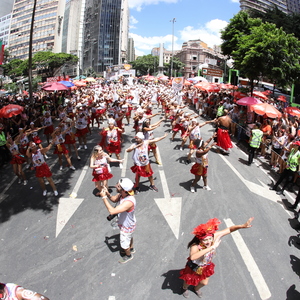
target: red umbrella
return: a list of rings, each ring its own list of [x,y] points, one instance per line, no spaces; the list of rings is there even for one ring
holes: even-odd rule
[[[249,96],[245,93],[239,92],[240,91],[238,91],[231,92],[231,95],[234,96],[235,99],[240,99],[246,97],[247,97]]]
[[[74,86],[81,87],[86,87],[87,86],[85,82],[81,81],[74,81],[72,82],[76,85]]]
[[[260,98],[264,100],[267,100],[268,98],[266,95],[259,91],[253,91],[253,96],[259,97]]]
[[[64,84],[56,82],[50,82],[52,83],[47,83],[41,88],[47,91],[54,91],[69,90],[69,88],[64,85]]]
[[[5,118],[11,118],[12,116],[20,114],[24,109],[24,107],[18,105],[11,104],[4,106],[0,111],[0,117]]]
[[[245,97],[243,98],[242,98],[236,102],[239,105],[247,106],[248,105],[252,105],[260,103],[263,103],[260,100],[253,97]]]
[[[287,107],[286,109],[286,113],[291,114],[289,115],[300,117],[300,109],[296,107]]]
[[[274,106],[267,103],[259,103],[250,106],[250,110],[255,112],[256,113],[260,115],[265,115],[265,114],[270,118],[279,118],[282,116],[281,112],[277,110]]]
[[[286,102],[286,97],[282,95],[281,95],[279,96],[278,96],[277,100],[284,102]]]

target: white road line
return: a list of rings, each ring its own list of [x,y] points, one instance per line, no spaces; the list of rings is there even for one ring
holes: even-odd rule
[[[127,165],[128,159],[128,153],[126,150],[124,154],[123,168],[121,172],[121,178],[124,178],[126,174]]]
[[[248,248],[245,243],[241,235],[238,231],[234,231],[231,235],[241,255],[253,281],[257,289],[261,299],[264,300],[268,299],[271,297],[271,293],[258,267]],[[227,227],[233,226],[234,224],[231,219],[224,219],[224,221]]]
[[[164,194],[164,198],[169,199],[170,197],[169,189],[168,187],[167,180],[165,174],[163,170],[159,170],[160,177],[163,190]]]
[[[82,170],[80,175],[78,179],[70,196],[71,197],[75,198],[77,197],[77,193],[87,172],[87,170],[90,168],[86,165],[85,165]],[[87,162],[89,161],[88,159]]]

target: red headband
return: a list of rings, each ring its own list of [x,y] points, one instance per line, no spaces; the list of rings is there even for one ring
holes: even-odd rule
[[[213,236],[213,235],[218,229],[218,227],[221,222],[216,218],[212,219],[210,219],[207,223],[198,225],[194,230],[192,233],[198,237],[199,239],[203,239],[208,236]]]

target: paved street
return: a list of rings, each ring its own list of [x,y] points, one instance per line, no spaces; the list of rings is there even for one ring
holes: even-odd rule
[[[298,221],[294,219],[293,211],[286,210],[286,204],[294,202],[294,193],[288,193],[282,198],[268,188],[274,175],[267,166],[257,159],[251,167],[247,166],[247,155],[235,146],[229,156],[220,155],[212,150],[209,154],[208,184],[212,190],[207,191],[198,186],[194,194],[189,189],[193,176],[190,172],[191,165],[184,165],[188,149],[179,150],[180,139],[177,135],[174,142],[170,143],[171,134],[158,143],[162,166],[152,164],[158,193],[150,190],[148,180],[141,179],[141,193],[136,196],[137,202],[136,215],[138,224],[134,235],[136,252],[133,260],[123,265],[119,264],[119,251],[118,232],[106,218],[108,213],[101,199],[93,194],[92,172],[89,168],[89,156],[94,145],[99,141],[98,130],[94,129],[88,143],[88,150],[80,150],[81,161],[73,160],[76,171],[65,169],[60,171],[55,155],[50,153],[47,163],[52,167],[53,177],[59,192],[59,197],[55,198],[49,185],[47,198],[42,196],[42,192],[31,170],[26,170],[29,181],[27,186],[19,185],[9,164],[0,170],[1,181],[0,200],[0,242],[2,247],[0,276],[2,282],[14,282],[45,294],[52,300],[81,300],[97,298],[103,300],[182,299],[181,291],[182,281],[178,278],[180,269],[184,267],[188,256],[187,244],[194,237],[191,233],[194,227],[215,217],[222,221],[220,230],[232,224],[242,224],[250,217],[255,217],[252,228],[242,230],[223,238],[214,261],[216,267],[208,285],[203,288],[203,299],[218,300],[223,299],[244,300],[253,299],[299,299],[300,254],[300,239],[297,231]],[[134,133],[131,125],[126,127],[122,155],[125,159],[123,171],[119,169],[118,164],[111,164],[114,176],[109,182],[110,187],[114,186],[121,176],[133,179],[131,153],[127,156],[124,151],[130,144]],[[157,138],[170,130],[170,123],[163,123],[153,134]],[[205,141],[215,129],[209,124],[201,129]],[[190,299],[197,299],[196,295],[191,291]]]

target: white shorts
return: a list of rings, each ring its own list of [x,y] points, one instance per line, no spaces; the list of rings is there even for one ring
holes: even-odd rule
[[[129,233],[121,231],[120,232],[120,244],[122,249],[126,249],[130,248],[130,243],[132,238],[133,232],[129,232]]]

